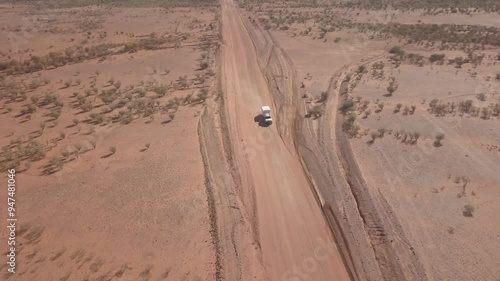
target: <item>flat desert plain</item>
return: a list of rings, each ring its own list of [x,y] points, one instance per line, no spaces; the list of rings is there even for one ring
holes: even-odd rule
[[[225,281],[420,280],[500,281],[500,222],[497,218],[500,196],[500,21],[498,3],[491,1],[313,1],[309,2],[105,0],[5,1],[0,1],[0,165],[4,189],[0,191],[1,219],[16,218],[15,231],[0,230],[1,280],[81,281],[86,280],[210,280]],[[259,107],[270,105],[274,123],[264,125]],[[8,173],[15,168],[16,193],[8,193]],[[8,264],[13,233],[15,233],[15,264]]]
[[[8,64],[2,74],[2,116],[1,120],[2,170],[15,167],[17,171],[16,214],[19,219],[17,229],[17,269],[15,274],[7,273],[7,264],[2,262],[2,280],[203,280],[214,275],[215,254],[211,236],[205,187],[204,168],[198,138],[198,123],[206,98],[211,95],[214,82],[214,37],[218,32],[216,8],[170,8],[88,7],[53,8],[5,4],[0,7],[2,32],[1,54],[4,61],[31,61],[30,67]],[[7,233],[2,231],[2,253],[7,252]],[[7,203],[6,188],[0,198]]]

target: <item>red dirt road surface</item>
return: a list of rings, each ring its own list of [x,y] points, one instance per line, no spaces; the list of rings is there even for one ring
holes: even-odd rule
[[[316,281],[329,280],[349,280],[349,277],[317,202],[314,197],[295,151],[288,150],[274,125],[267,127],[261,127],[253,119],[259,114],[261,105],[273,105],[266,81],[259,67],[256,51],[239,13],[231,0],[223,0],[223,46],[222,53],[223,85],[227,99],[227,107],[229,111],[230,127],[234,142],[234,149],[243,182],[243,193],[250,194],[242,200],[246,208],[253,209],[257,214],[257,231],[262,254],[262,259],[265,271],[265,280],[312,280]]]

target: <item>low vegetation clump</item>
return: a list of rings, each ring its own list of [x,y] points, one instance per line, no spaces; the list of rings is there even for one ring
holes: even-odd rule
[[[435,136],[434,146],[437,147],[443,146],[442,145],[441,141],[445,138],[445,135],[442,133],[437,133]]]
[[[404,11],[409,11],[422,10],[426,13],[432,14],[445,13],[458,13],[469,14],[473,11],[499,12],[500,8],[496,0],[484,0],[480,1],[458,0],[447,0],[433,1],[419,0],[415,1],[411,0],[401,0],[393,1],[395,0],[384,1],[378,0],[374,1],[370,0],[354,0],[356,1],[339,2],[335,5],[338,7],[355,8],[359,8],[373,10],[381,10],[389,8],[389,6],[394,9]]]
[[[322,107],[319,105],[315,105],[317,106],[314,106],[308,110],[308,117],[318,118],[322,116],[323,112]]]
[[[360,129],[358,125],[355,124],[356,116],[356,114],[354,113],[349,113],[346,117],[342,125],[343,132],[344,131],[347,135],[348,137],[353,138],[357,136],[359,132]]]
[[[475,207],[469,204],[468,204],[466,205],[465,205],[463,210],[462,213],[464,217],[472,218],[473,216],[474,210],[475,212]]]
[[[351,99],[347,99],[343,101],[341,107],[340,106],[340,111],[344,114],[345,114],[353,110],[354,110],[354,106],[355,104],[353,100]]]
[[[4,72],[8,75],[14,75],[35,72],[48,69],[52,69],[74,63],[78,63],[97,58],[104,59],[109,56],[126,53],[133,53],[140,50],[156,50],[164,48],[166,43],[170,46],[179,46],[181,42],[189,38],[189,33],[184,33],[175,35],[161,36],[157,36],[154,34],[147,38],[143,38],[133,43],[104,43],[89,47],[84,48],[80,46],[68,48],[61,52],[56,51],[44,56],[32,56],[28,59],[21,61],[14,59],[7,62],[0,62],[0,72]],[[66,87],[72,86],[74,82],[70,79],[64,82]],[[202,65],[204,70],[209,66],[208,62],[203,62]],[[76,79],[76,85],[80,84],[82,79]]]
[[[410,39],[413,43],[436,42],[440,42],[450,44],[472,44],[483,45],[500,46],[500,28],[476,25],[437,24],[405,24],[395,23],[381,24],[357,23],[358,29],[383,33]],[[399,55],[400,49],[391,49],[391,53]]]
[[[434,114],[438,117],[443,117],[449,114],[457,114],[460,116],[464,116],[466,113],[468,117],[479,117],[483,119],[489,119],[492,117],[500,117],[500,103],[491,103],[483,107],[474,105],[473,100],[468,100],[457,102],[448,102],[444,103],[437,99],[433,99],[429,104],[428,111]],[[476,97],[482,101],[486,100],[486,97],[480,94]]]

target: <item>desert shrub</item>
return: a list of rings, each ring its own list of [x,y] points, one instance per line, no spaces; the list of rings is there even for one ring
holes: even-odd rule
[[[379,135],[380,133],[380,137],[384,137],[386,132],[387,132],[387,129],[385,128],[382,128],[378,129],[378,131]]]
[[[491,112],[490,108],[486,107],[483,107],[481,110],[481,114],[482,114],[481,118],[486,120],[490,118],[491,114]]]
[[[36,112],[36,106],[32,104],[28,104],[21,112],[23,114],[30,114]]]
[[[363,73],[367,72],[367,69],[365,65],[360,65],[357,70],[357,73]]]
[[[473,101],[471,100],[468,100],[460,102],[458,108],[459,112],[464,113],[471,113],[472,111],[473,105]]]
[[[53,108],[49,114],[49,116],[53,118],[54,119],[58,119],[62,113],[62,112],[61,108]]]
[[[39,97],[36,95],[32,96],[30,98],[33,104],[37,104],[39,101]]]
[[[32,88],[33,90],[36,89],[41,86],[42,82],[40,80],[36,79],[32,80],[32,81],[29,86],[31,90]]]
[[[201,102],[205,102],[205,101],[208,96],[208,90],[206,88],[202,88],[197,95],[198,101]]]
[[[481,101],[485,101],[486,100],[486,96],[485,93],[480,93],[476,95],[476,98]]]
[[[381,62],[377,62],[372,65],[373,70],[374,69],[378,69],[379,70],[384,69],[385,65],[384,62],[380,61]]]
[[[64,159],[67,159],[70,155],[70,153],[69,152],[65,150],[65,151],[62,152],[61,155]]]
[[[371,141],[369,142],[373,143],[375,140],[375,139],[380,137],[380,133],[377,131],[371,131],[370,133]]]
[[[410,141],[411,139],[412,143],[416,143],[418,140],[420,136],[420,133],[418,132],[412,132],[414,133],[409,133]]]
[[[204,69],[208,68],[208,64],[209,66],[208,62],[204,61],[201,61],[199,64],[199,68],[200,70],[204,70]]]
[[[376,111],[377,113],[382,111],[384,107],[385,104],[382,102],[381,102],[377,104],[378,108]]]
[[[387,86],[388,95],[391,96],[392,96],[394,92],[398,89],[398,84],[396,80],[395,81],[395,77],[391,77],[390,80],[388,88]]]
[[[91,105],[90,101],[85,101],[80,107],[80,109],[84,112],[88,112],[92,109],[92,105]]]
[[[430,62],[443,61],[445,57],[445,54],[432,54],[429,59]]]
[[[346,113],[353,110],[354,108],[354,101],[351,99],[347,99],[343,101],[341,105],[340,110],[343,114],[347,114]]]
[[[158,86],[153,89],[154,92],[160,97],[166,96],[165,95],[168,89],[167,86],[163,85],[159,86]]]
[[[356,115],[355,113],[349,113],[345,119],[342,125],[342,128],[344,132],[348,135],[348,137],[352,138],[357,136],[359,132],[359,126],[355,125]]]
[[[313,118],[318,118],[322,116],[322,110],[321,106],[317,105],[309,109],[308,110],[308,116],[315,117]]]
[[[51,172],[55,172],[56,171],[61,170],[64,164],[62,160],[57,157],[54,156],[49,162]]]
[[[186,95],[183,99],[183,103],[186,104],[190,104],[193,100],[193,93],[190,93]]]
[[[449,64],[455,64],[456,66],[456,68],[462,68],[462,65],[469,62],[469,61],[465,59],[462,57],[458,57],[453,59],[448,60]]]
[[[434,146],[437,147],[441,146],[442,145],[441,142],[445,137],[446,136],[442,133],[437,133],[435,136]]]
[[[389,53],[397,55],[404,55],[404,52],[400,46],[393,46],[389,51]]]
[[[326,91],[322,91],[320,95],[320,100],[319,98],[318,102],[322,102],[326,101],[328,96],[328,92]]]
[[[197,82],[197,84],[203,84],[205,81],[206,80],[204,75],[202,74],[197,73],[195,78]]]
[[[399,113],[397,112],[401,111],[401,107],[403,107],[403,104],[402,103],[398,103],[397,105],[396,103],[396,108],[394,108],[394,113]]]
[[[496,103],[498,104],[491,105],[492,109],[492,115],[496,117],[500,117],[500,104]]]
[[[177,81],[178,86],[182,89],[184,89],[188,87],[189,87],[189,83],[187,77],[187,75],[183,75],[185,76],[180,76]]]
[[[469,204],[465,205],[463,210],[462,213],[464,217],[469,217],[469,218],[473,217],[473,212],[475,211],[475,207]]]

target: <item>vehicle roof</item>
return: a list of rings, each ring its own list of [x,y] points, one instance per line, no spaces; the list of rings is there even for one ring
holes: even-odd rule
[[[268,106],[262,106],[262,110],[269,110],[270,112],[270,107]]]

